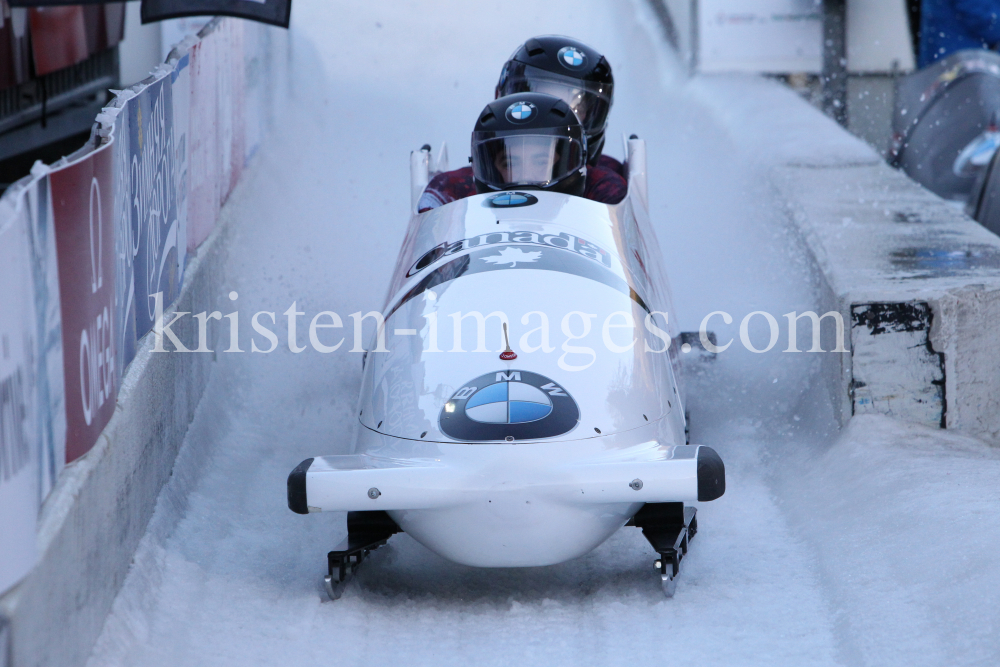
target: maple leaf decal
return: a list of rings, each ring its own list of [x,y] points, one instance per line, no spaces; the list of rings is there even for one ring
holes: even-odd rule
[[[480,258],[484,261],[498,265],[503,264],[510,264],[511,268],[515,267],[518,262],[527,263],[537,261],[541,255],[541,251],[524,252],[518,248],[507,247],[501,250],[498,255]]]

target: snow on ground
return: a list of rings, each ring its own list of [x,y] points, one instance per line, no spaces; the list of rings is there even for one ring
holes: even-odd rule
[[[361,364],[358,353],[221,354],[204,400],[89,666],[300,664],[367,665],[523,664],[880,665],[982,664],[998,652],[996,526],[997,455],[972,440],[871,418],[857,419],[838,437],[819,389],[817,355],[739,352],[738,343],[695,378],[690,402],[694,440],[717,448],[727,463],[729,486],[723,499],[700,506],[699,527],[674,600],[663,600],[649,547],[638,531],[627,527],[586,557],[548,568],[481,570],[448,563],[401,534],[375,553],[339,602],[323,602],[319,582],[328,552],[345,534],[343,514],[295,515],[285,505],[285,476],[304,457],[343,451],[352,438]],[[813,267],[772,197],[756,154],[739,135],[739,116],[712,104],[725,80],[684,81],[664,47],[652,16],[642,2],[509,2],[501,9],[450,0],[426,8],[413,3],[296,3],[294,18],[295,91],[284,123],[256,159],[224,210],[232,222],[230,273],[244,324],[258,310],[282,312],[294,300],[300,310],[348,313],[380,308],[408,215],[408,151],[447,138],[454,165],[464,162],[473,118],[490,98],[501,64],[521,40],[545,32],[569,33],[604,50],[615,68],[617,87],[607,150],[621,156],[616,137],[633,131],[648,141],[652,212],[683,328],[692,330],[710,310],[727,310],[737,318],[719,337],[735,336],[740,318],[755,309],[780,314],[819,307]]]
[[[819,572],[844,646],[847,665],[996,665],[1000,656],[1000,563],[995,555],[1000,541],[1000,452],[974,439],[874,415],[856,416],[831,448],[796,458],[796,474],[782,473],[776,487],[793,530],[811,544],[819,555]]]

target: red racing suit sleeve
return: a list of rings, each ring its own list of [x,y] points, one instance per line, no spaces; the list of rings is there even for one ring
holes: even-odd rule
[[[614,158],[602,153],[599,157],[595,166],[608,169],[623,177],[624,177],[624,169],[622,163]]]
[[[438,173],[430,181],[418,201],[418,212],[422,213],[428,210],[439,207],[457,200],[477,194],[471,166],[450,171]]]
[[[610,169],[598,166],[588,168],[584,197],[591,200],[607,204],[617,204],[627,195],[627,183],[623,177]]]

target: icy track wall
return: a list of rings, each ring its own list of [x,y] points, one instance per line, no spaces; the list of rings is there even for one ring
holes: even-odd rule
[[[1000,239],[948,203],[889,166],[870,148],[785,87],[759,77],[705,77],[713,92],[708,102],[740,135],[739,141],[763,161],[793,223],[803,235],[826,281],[824,309],[839,309],[845,322],[849,354],[825,356],[821,381],[826,382],[842,424],[854,414],[882,414],[913,423],[958,430],[998,446],[1000,440]],[[823,341],[823,349],[832,350],[833,341]]]
[[[884,414],[904,421],[957,430],[1000,446],[1000,239],[951,205],[887,164],[869,147],[786,88],[759,77],[702,77],[714,92],[705,100],[739,136],[739,140],[771,170],[771,181],[788,207],[789,216],[805,239],[825,279],[824,309],[838,309],[849,329],[847,355],[824,355],[820,381],[826,382],[841,424],[855,414]],[[669,42],[677,39],[664,1],[650,0]],[[833,339],[823,342],[823,350],[833,349]]]
[[[232,19],[214,19],[195,37],[188,38],[144,81],[120,92],[97,118],[88,144],[52,166],[37,165],[0,198],[0,595],[0,665],[83,665],[127,570],[208,380],[213,355],[154,354],[150,331],[159,306],[168,322],[173,311],[213,311],[224,282],[225,223],[219,222],[223,205],[287,95],[287,39],[284,31]],[[193,332],[179,326],[189,341]]]

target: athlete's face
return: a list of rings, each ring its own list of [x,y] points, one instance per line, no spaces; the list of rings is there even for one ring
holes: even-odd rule
[[[505,150],[497,154],[494,160],[494,164],[507,183],[545,183],[552,179],[552,166],[557,163],[561,157],[548,137],[524,137],[515,139],[508,139],[505,146]]]

